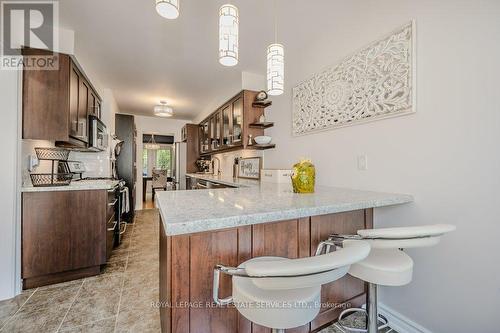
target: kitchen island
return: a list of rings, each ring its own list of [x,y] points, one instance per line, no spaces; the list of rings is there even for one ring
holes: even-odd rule
[[[212,304],[212,281],[213,269],[216,264],[235,266],[253,257],[266,255],[292,258],[305,257],[314,254],[318,243],[333,233],[355,233],[358,229],[373,228],[373,208],[412,202],[411,195],[383,193],[317,186],[315,194],[294,194],[289,184],[262,183],[251,181],[231,182],[232,178],[206,175],[190,175],[238,187],[234,188],[182,191],[170,191],[158,193],[156,204],[160,212],[160,308],[162,331],[177,333],[191,332],[244,333],[270,332],[270,330],[251,323],[239,314],[233,306],[221,307]],[[312,323],[286,332],[312,332],[328,325],[336,319],[344,306],[358,306],[365,303],[366,287],[364,282],[350,276],[345,277],[322,287],[322,301],[325,305]],[[225,297],[231,295],[231,278],[223,276],[220,285],[220,296]]]

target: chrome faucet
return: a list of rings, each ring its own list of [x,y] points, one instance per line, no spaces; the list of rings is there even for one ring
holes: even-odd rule
[[[219,158],[214,156],[211,161],[212,167],[212,174],[215,175],[215,160],[219,161],[218,162],[218,164],[217,175],[221,175],[222,172],[220,168],[221,162]]]

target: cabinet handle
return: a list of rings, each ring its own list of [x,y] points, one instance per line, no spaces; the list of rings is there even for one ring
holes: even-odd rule
[[[108,231],[114,231],[116,227],[117,223],[117,221],[114,221],[113,223],[113,227],[111,228],[107,228]]]
[[[121,222],[120,228],[120,232],[119,231],[120,235],[121,235],[125,233],[127,228],[127,223],[125,222]],[[123,226],[123,230],[121,230],[122,229],[121,227]]]
[[[118,186],[119,185],[115,185],[113,188],[107,191],[109,193],[115,192],[117,190]]]

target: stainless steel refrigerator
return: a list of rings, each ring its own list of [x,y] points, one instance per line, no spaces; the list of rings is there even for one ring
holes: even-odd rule
[[[187,150],[187,144],[184,142],[175,142],[173,146],[173,156],[174,154],[173,163],[173,176],[175,185],[177,190],[186,190],[186,172]]]

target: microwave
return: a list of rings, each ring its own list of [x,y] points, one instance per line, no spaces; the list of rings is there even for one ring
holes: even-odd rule
[[[109,138],[105,124],[98,118],[92,115],[89,115],[89,143],[88,150],[95,151],[102,151],[106,150],[108,146],[108,142]]]

